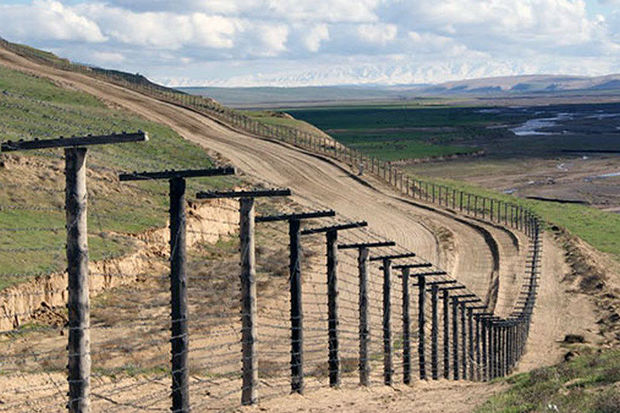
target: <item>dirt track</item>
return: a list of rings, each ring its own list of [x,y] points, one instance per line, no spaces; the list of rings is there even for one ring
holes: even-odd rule
[[[339,214],[350,219],[363,219],[368,221],[372,230],[399,243],[444,268],[479,295],[486,296],[498,279],[497,308],[500,313],[507,313],[519,290],[520,279],[524,269],[525,246],[523,237],[518,238],[518,244],[506,231],[482,223],[472,226],[466,220],[455,220],[453,216],[418,207],[400,199],[381,183],[367,176],[363,182],[353,177],[346,167],[282,144],[259,139],[231,130],[204,116],[79,74],[63,72],[36,64],[0,49],[0,64],[49,78],[60,84],[92,94],[111,104],[123,107],[151,120],[170,126],[185,138],[201,145],[226,159],[251,178],[280,187],[291,187],[295,200],[310,207],[318,205],[335,209]],[[541,286],[530,337],[530,346],[534,345],[536,350],[527,353],[521,367],[526,368],[555,362],[562,354],[557,342],[567,333],[582,334],[592,326],[592,309],[585,298],[568,294],[560,283],[566,270],[561,249],[554,245],[548,247],[552,240],[546,239]],[[400,403],[388,399],[381,404],[386,408],[408,410],[409,404],[400,399]],[[557,303],[564,303],[566,311],[558,311]],[[334,404],[324,405],[325,411],[333,409]],[[587,332],[588,339],[597,339],[593,333]],[[309,397],[305,409],[314,404]],[[583,314],[575,319],[573,314]],[[464,386],[464,393],[471,391]]]

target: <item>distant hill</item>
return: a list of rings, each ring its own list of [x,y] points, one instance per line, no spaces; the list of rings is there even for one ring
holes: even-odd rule
[[[241,107],[248,107],[266,105],[292,105],[302,103],[367,102],[383,102],[406,101],[414,99],[444,98],[483,97],[513,97],[522,95],[533,96],[550,96],[575,93],[590,94],[620,95],[620,73],[604,76],[592,77],[561,75],[528,75],[484,78],[447,82],[434,85],[400,85],[396,86],[362,85],[291,87],[188,87],[177,88],[187,93],[208,96],[226,105]]]

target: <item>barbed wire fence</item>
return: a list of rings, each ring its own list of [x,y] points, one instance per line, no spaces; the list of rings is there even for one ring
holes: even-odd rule
[[[509,317],[499,318],[480,305],[481,299],[437,267],[379,235],[362,225],[340,217],[304,220],[300,225],[302,255],[294,253],[290,229],[281,223],[259,223],[263,236],[247,238],[254,228],[254,211],[216,198],[212,217],[198,216],[203,225],[189,226],[182,237],[174,236],[186,225],[184,217],[173,232],[151,234],[151,239],[170,240],[169,247],[142,248],[128,259],[116,260],[130,244],[146,247],[144,239],[107,230],[106,222],[124,218],[106,215],[97,191],[88,192],[91,233],[85,232],[85,215],[78,238],[84,241],[87,234],[103,252],[100,263],[90,263],[77,295],[70,274],[62,273],[66,253],[70,269],[85,263],[71,254],[80,220],[67,213],[71,191],[59,181],[45,187],[2,184],[14,195],[4,199],[0,209],[5,237],[0,248],[8,267],[1,280],[17,284],[2,291],[2,345],[0,411],[147,411],[181,411],[219,410],[291,393],[311,391],[326,386],[376,385],[439,378],[486,380],[510,373],[523,352],[536,295],[541,249],[539,218],[523,207],[404,177],[389,165],[371,162],[369,170],[398,186],[404,194],[482,220],[524,231],[530,242],[522,297]],[[238,231],[242,268],[248,269],[247,277],[239,277],[238,257],[215,257],[206,261],[189,255],[181,296],[187,300],[180,314],[171,305],[170,258],[189,243],[195,245]],[[359,160],[354,152],[311,139],[306,145],[353,163]],[[142,183],[122,183],[117,190],[168,197],[170,193]],[[98,293],[94,301],[80,301],[67,311],[59,307],[77,296],[87,300],[89,293]],[[123,206],[138,213],[145,206],[128,196]],[[35,202],[14,196],[19,190],[36,193]],[[65,372],[67,360],[81,369],[75,377]],[[47,151],[40,154],[68,163],[68,158]],[[18,285],[26,277],[37,280],[23,289]],[[26,273],[19,269],[31,262],[39,263]],[[236,193],[237,199],[250,200],[250,193]],[[292,288],[295,273],[302,284]],[[169,348],[171,342],[180,342],[183,348]],[[16,221],[15,211],[29,215]],[[82,348],[72,347],[72,339],[80,341]],[[300,300],[291,299],[292,290],[300,294]],[[313,233],[319,225],[330,230]],[[182,407],[174,407],[178,396]],[[66,229],[67,245],[62,245]]]

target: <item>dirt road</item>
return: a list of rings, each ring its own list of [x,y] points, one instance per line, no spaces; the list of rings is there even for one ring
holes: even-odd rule
[[[49,78],[57,83],[95,95],[104,101],[131,111],[149,119],[169,126],[185,138],[198,144],[228,160],[249,177],[257,181],[280,187],[291,187],[295,200],[310,207],[320,206],[335,209],[340,215],[353,220],[363,219],[368,221],[373,231],[395,241],[442,267],[481,296],[486,296],[491,291],[496,291],[491,299],[502,313],[508,313],[519,289],[520,278],[523,274],[526,250],[524,238],[493,226],[463,218],[457,219],[451,214],[420,207],[400,198],[387,187],[371,177],[357,179],[345,166],[283,144],[260,139],[230,129],[201,114],[158,101],[146,96],[75,73],[70,73],[42,66],[0,48],[0,64],[37,75]],[[567,325],[559,322],[553,323],[558,328],[544,329],[545,322],[557,319],[557,302],[569,303],[570,294],[560,285],[565,269],[562,250],[554,246],[544,251],[543,275],[547,281],[541,283],[540,299],[536,309],[530,342],[545,346],[544,352],[530,351],[526,356],[526,366],[554,363],[562,353],[556,341],[565,333],[578,333],[589,328],[592,317],[584,316]],[[572,313],[580,311],[588,315],[592,310],[585,303],[573,301]],[[411,406],[407,402],[383,405],[394,411],[407,410]],[[326,406],[315,411],[325,411],[333,409],[332,405]],[[467,393],[471,389],[464,388],[463,393]],[[493,290],[498,282],[499,290]]]

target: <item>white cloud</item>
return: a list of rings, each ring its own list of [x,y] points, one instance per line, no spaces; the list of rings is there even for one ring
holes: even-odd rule
[[[77,13],[70,8],[57,1],[45,0],[38,0],[29,5],[0,5],[0,26],[2,32],[20,39],[49,39],[70,41],[101,42],[107,40],[96,23],[83,15]]]
[[[329,40],[329,30],[327,24],[318,24],[311,28],[305,36],[303,37],[302,42],[306,49],[311,52],[317,52],[319,49],[322,41]]]
[[[363,24],[358,26],[357,31],[359,37],[366,42],[374,44],[384,45],[394,40],[396,37],[398,29],[396,25],[390,24]]]

